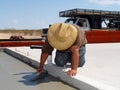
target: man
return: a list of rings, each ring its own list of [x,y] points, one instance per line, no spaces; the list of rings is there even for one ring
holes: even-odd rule
[[[46,40],[44,45],[42,49],[42,52],[40,61],[40,65],[37,70],[38,73],[41,73],[43,70],[44,65],[47,58],[50,52],[51,53],[55,47],[56,51],[57,49],[56,54],[55,61],[56,65],[61,67],[65,65],[66,65],[67,62],[70,62],[71,64],[71,70],[67,71],[67,75],[70,76],[75,76],[77,72],[77,67],[82,67],[84,65],[85,61],[85,53],[86,49],[85,48],[85,44],[87,43],[86,39],[85,34],[80,28],[79,26],[73,24],[61,23],[58,23],[51,25],[48,31]]]

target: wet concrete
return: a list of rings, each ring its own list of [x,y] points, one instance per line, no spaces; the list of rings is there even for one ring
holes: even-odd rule
[[[38,80],[33,82],[34,81],[30,81],[30,80],[35,74],[36,69],[22,62],[17,59],[10,56],[2,51],[0,51],[0,89],[3,90],[77,90],[77,89],[64,83],[57,79],[49,75],[43,79]]]

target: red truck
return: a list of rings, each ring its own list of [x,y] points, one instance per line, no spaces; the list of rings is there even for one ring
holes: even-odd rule
[[[120,11],[109,11],[99,10],[85,9],[81,9],[75,8],[77,9],[74,9],[62,11],[59,12],[59,16],[62,17],[67,18],[65,22],[66,23],[70,23],[75,24],[81,27],[82,30],[85,30],[86,36],[89,44],[90,43],[103,43],[120,42]]]

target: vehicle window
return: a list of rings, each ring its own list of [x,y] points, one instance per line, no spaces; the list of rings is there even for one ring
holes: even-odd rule
[[[80,19],[77,24],[78,26],[83,27],[87,27],[86,21],[82,19]]]
[[[68,19],[64,22],[66,23],[75,24],[76,20],[77,19]]]

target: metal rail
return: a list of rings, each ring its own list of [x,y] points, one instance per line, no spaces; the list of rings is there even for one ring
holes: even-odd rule
[[[107,18],[105,17],[110,18],[120,18],[120,11],[111,11],[99,10],[85,9],[81,9],[75,8],[77,9],[73,9],[62,11],[59,12],[59,16],[62,17],[74,17],[82,15],[97,15]]]
[[[30,39],[28,40],[0,40],[0,47],[14,47],[25,46],[38,45],[43,46],[44,42],[44,41],[41,40],[43,39]]]
[[[2,41],[39,41],[40,39],[40,41],[44,39],[40,38],[36,38],[34,39],[0,39],[0,43]]]

